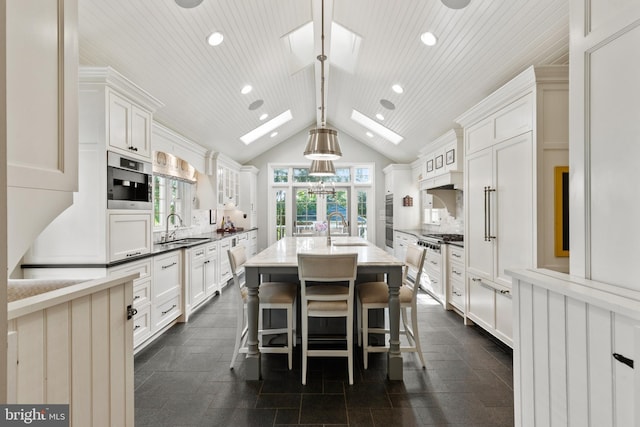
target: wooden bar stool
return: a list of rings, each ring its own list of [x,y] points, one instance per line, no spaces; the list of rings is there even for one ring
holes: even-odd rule
[[[426,252],[424,248],[414,244],[408,246],[399,297],[400,301],[401,315],[403,327],[400,331],[400,335],[406,335],[409,346],[400,346],[401,352],[417,352],[424,369],[425,365],[420,345],[417,317],[417,296]],[[369,333],[385,334],[385,340],[390,331],[385,328],[369,328],[369,309],[388,309],[389,290],[386,282],[368,282],[357,285],[358,309],[358,323],[359,343],[362,347],[364,368],[368,369],[368,352],[388,352],[389,346],[369,346]],[[415,281],[411,281],[408,274],[411,269],[415,272]],[[410,307],[411,311],[411,327],[407,321],[407,311]]]
[[[357,253],[337,254],[310,254],[298,253],[298,271],[301,284],[301,300],[302,344],[303,348],[302,361],[302,385],[306,384],[307,364],[307,357],[348,357],[349,384],[353,385],[353,311],[354,287],[357,271]],[[309,349],[308,322],[308,317],[344,317],[346,322],[346,336],[333,337],[337,339],[346,340],[346,349]]]
[[[260,284],[259,291],[260,307],[258,335],[261,341],[263,335],[287,334],[287,346],[259,346],[260,352],[265,353],[286,353],[288,357],[288,369],[292,370],[292,349],[295,344],[294,328],[295,306],[297,291],[297,284],[284,282],[265,282]],[[239,353],[247,353],[246,341],[248,326],[246,309],[247,291],[244,280],[239,279],[243,274],[243,267],[246,260],[245,246],[240,245],[228,250],[228,255],[234,283],[238,291],[238,303],[236,337],[234,350],[230,365],[232,370],[236,358]],[[286,328],[263,329],[263,309],[279,309],[286,310],[287,324]]]

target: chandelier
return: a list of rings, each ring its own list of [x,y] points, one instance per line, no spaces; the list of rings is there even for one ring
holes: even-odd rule
[[[332,187],[328,187],[322,180],[316,183],[309,183],[308,194],[311,195],[315,195],[323,197],[329,195],[335,196],[336,192],[335,185],[332,181],[331,186]]]
[[[338,142],[337,131],[333,129],[326,128],[325,105],[324,101],[325,95],[325,62],[328,58],[325,54],[325,46],[324,42],[325,38],[324,29],[324,0],[322,0],[321,23],[322,28],[321,33],[321,42],[322,52],[317,58],[321,65],[321,82],[320,80],[321,104],[320,108],[321,114],[320,127],[309,130],[309,138],[304,153],[305,157],[312,160],[335,160],[341,157],[342,153]]]

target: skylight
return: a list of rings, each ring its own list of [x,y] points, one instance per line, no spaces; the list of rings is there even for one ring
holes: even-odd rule
[[[244,135],[240,137],[241,141],[247,145],[251,143],[270,132],[284,124],[292,119],[292,115],[290,110],[288,110],[283,113],[275,117],[269,121],[256,128]]]
[[[383,126],[374,120],[366,116],[354,109],[352,112],[351,119],[389,141],[396,145],[400,143],[404,138],[391,130]]]
[[[332,21],[331,32],[331,41],[329,55],[329,62],[334,65],[348,72],[354,73],[362,40],[362,37],[356,34],[336,23]],[[289,69],[291,75],[314,63],[317,55],[314,51],[314,36],[313,21],[310,22],[287,34],[281,38],[289,54]]]

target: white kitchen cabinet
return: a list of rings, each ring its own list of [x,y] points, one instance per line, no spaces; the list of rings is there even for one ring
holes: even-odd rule
[[[186,304],[185,311],[186,313],[185,320],[188,320],[190,314],[219,291],[218,279],[216,275],[216,267],[218,262],[217,255],[217,242],[212,242],[185,250],[185,283],[186,293],[185,298]]]
[[[227,238],[220,239],[218,243],[219,245],[218,253],[219,253],[218,261],[219,269],[218,267],[219,275],[218,281],[221,289],[228,283],[232,276],[228,255],[228,251],[232,246],[232,239],[235,243],[235,238],[229,237],[225,237]]]
[[[252,228],[257,226],[257,179],[258,169],[253,166],[241,166],[239,174],[239,180],[240,184],[239,191],[239,199],[238,208],[247,215],[247,220],[244,225],[248,228]]]
[[[447,245],[447,272],[446,276],[447,288],[447,308],[453,308],[460,314],[464,316],[465,311],[465,278],[464,255],[464,248],[452,245]]]
[[[419,228],[419,196],[417,183],[412,180],[412,169],[411,165],[405,164],[391,164],[384,168],[386,195],[393,195],[393,229],[410,229]],[[407,196],[411,197],[413,202],[412,206],[407,206],[403,205],[403,199]]]
[[[248,233],[249,237],[248,246],[247,257],[250,258],[254,256],[258,253],[258,231],[256,230],[252,230]]]
[[[568,260],[555,256],[553,234],[554,206],[553,175],[555,167],[565,165],[568,157],[568,68],[563,66],[531,67],[456,120],[463,126],[465,155],[465,266],[467,277],[467,317],[480,325],[510,346],[512,342],[511,307],[510,293],[512,279],[504,271],[509,268],[526,268],[543,267],[561,270]]]
[[[151,336],[151,307],[152,303],[151,298],[152,283],[153,279],[152,272],[152,259],[149,258],[132,262],[108,269],[108,275],[127,273],[137,273],[141,276],[133,282],[133,307],[137,312],[133,319],[133,342],[134,348],[138,347]]]
[[[439,302],[445,306],[445,301],[444,297],[445,293],[445,285],[442,267],[442,256],[441,252],[437,252],[429,249],[427,249],[423,268],[421,285]]]
[[[152,152],[151,147],[151,134],[152,112],[134,103],[109,88],[107,92],[108,100],[108,107],[107,138],[109,149],[114,151],[118,151],[126,155],[150,161]]]
[[[151,325],[152,333],[154,334],[169,325],[182,314],[182,251],[177,250],[159,255],[153,257],[153,284],[152,288]]]
[[[108,228],[109,262],[117,261],[119,260],[150,253],[152,245],[152,216],[151,212],[128,213],[132,211],[117,211],[118,213],[109,212],[108,217]]]
[[[394,231],[394,256],[403,261],[406,257],[407,249],[409,245],[417,243],[417,237],[411,234],[398,231]]]

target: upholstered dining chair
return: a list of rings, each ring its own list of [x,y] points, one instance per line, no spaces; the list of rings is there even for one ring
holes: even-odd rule
[[[354,287],[357,271],[357,253],[331,254],[320,254],[298,253],[298,271],[301,284],[302,359],[302,385],[306,384],[308,357],[347,357],[348,363],[349,384],[353,385],[353,321]],[[309,332],[308,323],[309,317],[345,317],[346,335],[339,337],[332,337],[338,340],[346,340],[346,349],[309,349]]]
[[[426,251],[423,247],[414,244],[408,245],[399,296],[400,302],[402,325],[400,334],[406,336],[409,345],[400,347],[401,352],[416,352],[424,369],[425,365],[420,344],[417,316],[417,297]],[[357,288],[358,314],[358,344],[362,346],[364,368],[368,369],[368,353],[375,352],[388,352],[388,345],[380,346],[369,346],[369,333],[385,334],[385,342],[390,329],[375,327],[369,327],[369,309],[387,309],[389,297],[387,282],[368,282],[359,284]],[[407,316],[407,309],[411,309],[411,326],[408,325]],[[415,272],[415,280],[410,280],[409,270]]]
[[[297,284],[284,282],[262,282],[259,288],[260,307],[259,312],[259,325],[258,336],[260,340],[260,352],[265,353],[286,353],[288,357],[288,369],[292,369],[293,354],[292,350],[295,343],[294,329],[295,305],[297,290]],[[243,271],[246,260],[245,246],[240,245],[228,250],[228,254],[234,285],[238,291],[236,336],[234,350],[229,369],[233,369],[236,357],[240,353],[247,353],[246,341],[248,326],[246,305],[248,293],[244,279]],[[286,311],[286,328],[279,328],[263,329],[263,313],[264,309],[281,309]],[[262,340],[265,335],[283,334],[287,334],[287,344],[283,346],[264,346]]]

